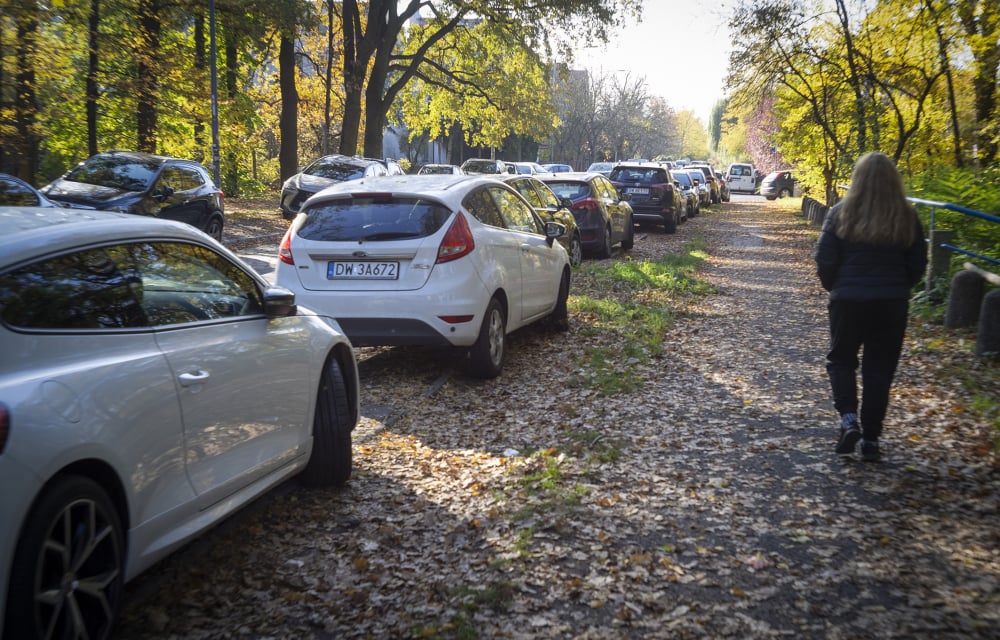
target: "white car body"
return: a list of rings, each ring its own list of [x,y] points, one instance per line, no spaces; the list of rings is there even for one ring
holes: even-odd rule
[[[321,380],[330,365],[337,365],[345,386],[338,405],[338,436],[347,435],[347,469],[339,468],[337,484],[350,475],[350,432],[358,418],[358,376],[352,347],[333,320],[295,306],[291,292],[272,287],[226,248],[186,224],[124,214],[66,209],[0,207],[0,438],[0,629],[5,637],[27,637],[24,602],[7,601],[26,591],[11,573],[28,560],[20,544],[31,541],[34,526],[45,527],[44,505],[59,488],[97,485],[115,507],[123,550],[114,571],[125,582],[194,536],[304,468],[321,484],[314,465],[334,463],[315,447]],[[105,627],[69,632],[67,637],[104,637]],[[66,601],[83,599],[84,586],[61,592]],[[83,585],[94,578],[79,575],[71,582]]]
[[[309,199],[290,227],[280,247],[274,282],[295,292],[297,301],[335,316],[354,345],[417,345],[471,347],[479,341],[490,301],[497,298],[503,306],[504,334],[554,313],[568,294],[569,266],[566,251],[552,240],[564,231],[563,225],[543,224],[527,202],[509,186],[489,176],[428,176],[373,178],[332,186]],[[469,202],[485,203],[473,206],[480,218],[490,214],[490,202],[501,201],[521,218],[521,225],[497,218],[487,225],[470,212]],[[448,233],[458,233],[464,228],[472,235],[472,248],[445,248]],[[371,218],[369,238],[341,233],[341,226],[362,222]],[[410,206],[420,220],[395,222],[396,210],[403,214]],[[345,269],[361,276],[346,279]],[[392,214],[393,222],[375,218]],[[462,250],[455,260],[447,253]],[[499,374],[499,367],[483,376]],[[398,237],[411,229],[411,237]]]
[[[742,163],[734,163],[729,165],[726,174],[726,181],[729,187],[731,193],[755,193],[757,189],[756,178],[756,170],[752,164]]]

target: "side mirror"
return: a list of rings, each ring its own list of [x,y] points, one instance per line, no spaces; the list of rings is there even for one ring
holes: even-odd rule
[[[555,240],[565,234],[565,226],[560,223],[554,222],[545,222],[545,235],[548,246],[552,246]]]
[[[564,197],[559,200],[561,206],[567,209],[572,210],[573,206],[573,200],[567,197]]]
[[[263,293],[263,303],[265,315],[269,318],[289,317],[297,315],[297,307],[295,303],[295,293],[283,287],[275,286],[268,286]]]

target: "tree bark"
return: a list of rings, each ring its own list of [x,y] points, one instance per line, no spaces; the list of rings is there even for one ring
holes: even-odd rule
[[[17,133],[17,140],[15,144],[17,163],[16,175],[27,182],[34,183],[33,175],[38,166],[40,138],[36,128],[39,111],[36,98],[34,65],[37,58],[36,53],[38,23],[36,16],[27,11],[20,11],[16,17],[17,40],[15,56],[16,60],[14,108],[15,129]]]
[[[157,153],[157,116],[159,85],[157,65],[155,61],[160,54],[159,42],[161,25],[159,16],[161,8],[158,0],[139,0],[137,8],[139,31],[138,46],[136,54],[137,62],[136,76],[137,96],[136,112],[137,116],[137,150],[150,153]]]
[[[97,79],[99,68],[99,44],[100,0],[91,0],[88,18],[88,67],[85,90],[88,155],[94,155],[98,153],[97,126],[99,91]]]

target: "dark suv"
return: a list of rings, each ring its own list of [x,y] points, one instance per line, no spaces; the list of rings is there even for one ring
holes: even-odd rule
[[[317,158],[297,174],[286,180],[282,187],[279,204],[281,213],[285,219],[292,219],[297,215],[304,201],[316,193],[333,184],[372,176],[399,175],[405,173],[397,162],[387,159],[383,160],[336,154]]]
[[[632,207],[635,220],[640,223],[646,222],[663,225],[666,233],[674,233],[685,214],[685,202],[679,185],[674,181],[666,167],[653,164],[643,164],[619,163],[612,168],[609,179],[621,193],[626,194]]]
[[[109,151],[92,156],[40,190],[49,199],[66,207],[115,211],[182,221],[198,228],[221,241],[224,222],[224,194],[215,184],[206,168],[194,161],[130,151]]]

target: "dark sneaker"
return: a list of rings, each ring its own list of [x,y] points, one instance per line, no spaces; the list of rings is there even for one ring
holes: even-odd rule
[[[857,442],[861,439],[862,435],[855,414],[845,414],[842,418],[840,435],[835,450],[838,455],[853,455]]]
[[[881,460],[881,455],[878,442],[877,441],[863,440],[861,444],[861,460],[868,462],[877,462]]]

